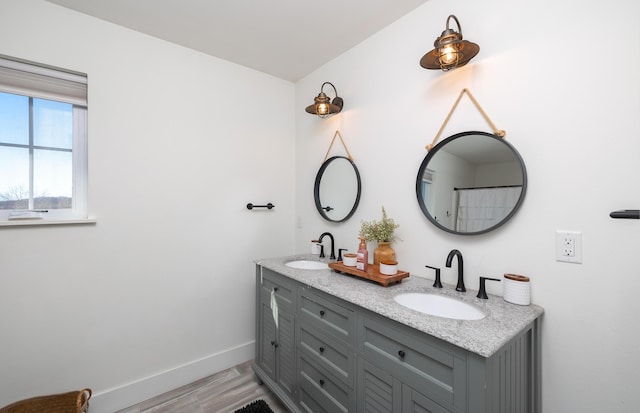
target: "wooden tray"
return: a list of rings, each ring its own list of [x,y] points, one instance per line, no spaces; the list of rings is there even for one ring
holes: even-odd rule
[[[370,280],[380,284],[386,287],[391,284],[403,281],[401,280],[410,276],[409,272],[403,271],[398,271],[398,273],[394,275],[384,275],[380,273],[378,264],[369,264],[366,272],[356,269],[356,267],[349,267],[344,265],[342,261],[336,261],[327,265],[336,272],[349,274],[358,277]]]

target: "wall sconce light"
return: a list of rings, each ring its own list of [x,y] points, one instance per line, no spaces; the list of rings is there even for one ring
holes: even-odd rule
[[[420,61],[420,65],[426,69],[440,69],[445,71],[462,66],[469,62],[479,51],[479,47],[477,44],[464,40],[462,34],[461,27],[458,20],[455,15],[451,15],[447,18],[446,25],[446,30],[434,41],[434,49],[424,55]],[[449,21],[453,18],[459,31],[457,32],[449,28]]]
[[[316,115],[322,118],[328,117],[333,114],[341,112],[343,105],[343,99],[338,96],[335,86],[329,82],[324,82],[321,87],[321,91],[318,96],[314,98],[314,102],[315,103],[305,108],[306,112]],[[330,85],[334,90],[335,98],[331,101],[327,95],[323,91],[324,85]]]

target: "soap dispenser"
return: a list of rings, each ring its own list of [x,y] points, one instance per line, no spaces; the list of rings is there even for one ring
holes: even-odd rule
[[[363,237],[359,237],[360,241],[359,248],[357,252],[357,258],[356,269],[363,271],[367,271],[368,267],[368,252],[366,244],[366,239]]]

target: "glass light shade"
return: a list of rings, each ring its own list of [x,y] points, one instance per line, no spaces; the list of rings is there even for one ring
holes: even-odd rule
[[[447,45],[437,50],[439,55],[441,64],[448,65],[455,64],[458,59],[458,52],[453,45]]]
[[[329,109],[329,105],[326,103],[320,103],[316,105],[316,114],[319,116],[323,117],[328,115],[330,111]]]

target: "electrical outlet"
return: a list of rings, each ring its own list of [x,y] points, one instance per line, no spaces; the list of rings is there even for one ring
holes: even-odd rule
[[[574,263],[582,263],[582,241],[581,232],[571,231],[564,231],[558,230],[556,233],[556,261]]]
[[[575,257],[575,239],[572,234],[568,234],[564,233],[566,234],[561,234],[561,243],[560,247],[561,249],[560,253],[562,257]]]

